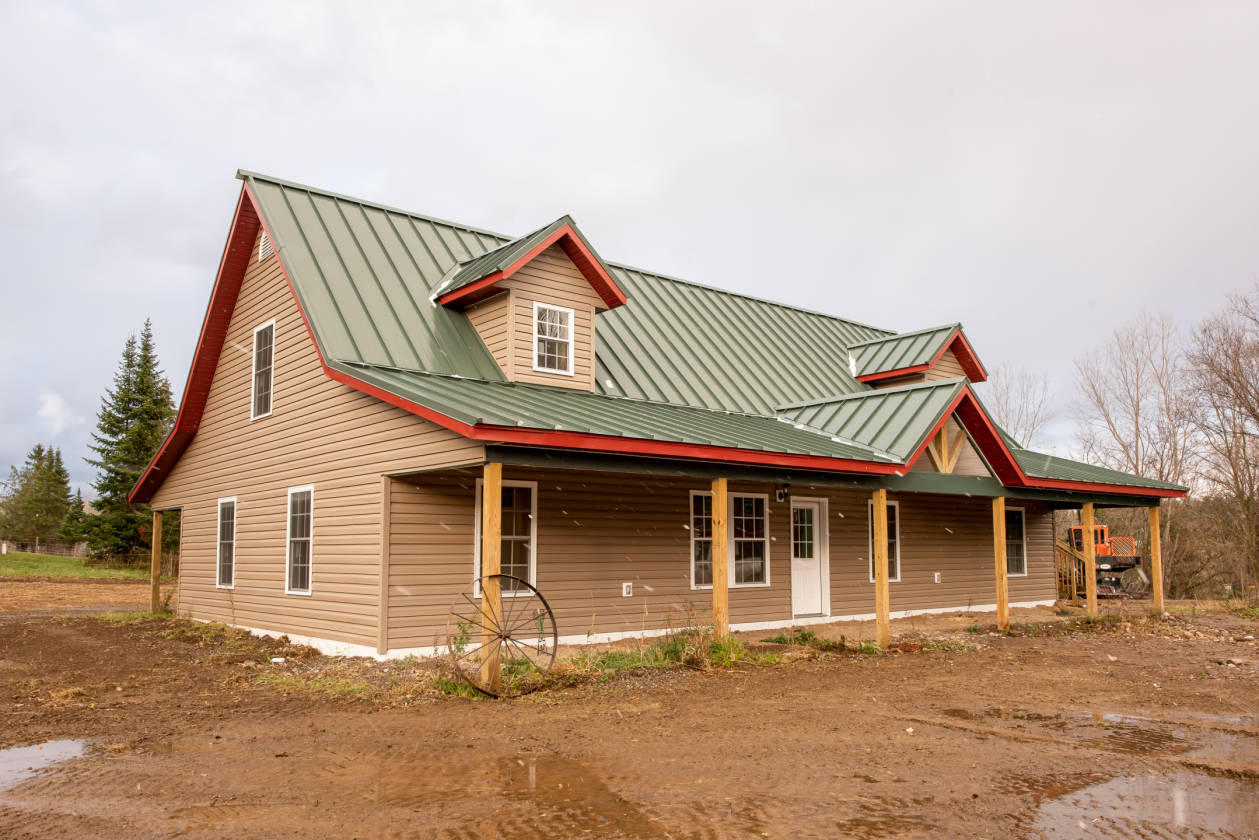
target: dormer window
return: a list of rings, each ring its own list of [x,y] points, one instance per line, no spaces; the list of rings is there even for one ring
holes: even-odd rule
[[[568,308],[555,306],[539,302],[534,302],[534,371],[570,375],[574,374],[573,354],[573,336],[574,310]]]

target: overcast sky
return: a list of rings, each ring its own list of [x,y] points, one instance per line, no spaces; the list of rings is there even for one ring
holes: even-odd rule
[[[904,331],[960,320],[988,365],[1004,361],[1050,376],[1059,404],[1071,399],[1072,360],[1142,309],[1170,311],[1186,328],[1259,278],[1259,4],[1252,3],[751,3],[560,3],[76,3],[1,0],[0,131],[0,471],[40,441],[62,447],[76,484],[90,481],[85,444],[126,338],[151,315],[164,368],[181,392],[239,188],[234,171],[245,168],[515,235],[570,212],[605,258]],[[1050,430],[1054,447],[1069,450],[1072,426],[1065,417]]]

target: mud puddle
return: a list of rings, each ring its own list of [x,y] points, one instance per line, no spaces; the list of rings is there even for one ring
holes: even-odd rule
[[[691,836],[666,827],[642,805],[614,791],[598,773],[577,760],[552,754],[502,756],[476,762],[389,747],[366,754],[333,755],[324,772],[330,781],[360,789],[372,804],[423,810],[439,808],[444,811],[474,804],[478,816],[464,826],[462,837],[568,838],[577,836],[655,838],[683,838]]]
[[[1091,776],[1081,776],[1074,779],[1045,779],[1039,789],[1029,790],[1040,803],[1032,815],[1030,828],[1044,838],[1115,837],[1138,838],[1193,838],[1197,840],[1253,838],[1259,830],[1259,786],[1236,779],[1215,777],[1183,771],[1144,775],[1121,776],[1090,784]]]
[[[79,740],[55,740],[39,744],[0,750],[0,792],[6,791],[33,776],[38,772],[59,763],[82,755],[87,747],[87,742]]]
[[[1105,733],[1092,740],[1097,746],[1114,751],[1143,755],[1158,756],[1177,755],[1199,759],[1251,763],[1259,762],[1259,737],[1250,732],[1225,730],[1200,726],[1195,718],[1184,718],[1185,725],[1132,715],[1093,713],[1087,717],[1077,716],[1082,720],[1091,720],[1094,727],[1101,729]]]

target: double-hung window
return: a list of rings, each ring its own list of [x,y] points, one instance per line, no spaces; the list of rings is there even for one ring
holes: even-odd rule
[[[1026,556],[1025,519],[1023,508],[1006,508],[1005,513],[1005,527],[1007,574],[1011,576],[1027,576]]]
[[[234,588],[236,517],[236,498],[219,499],[218,506],[217,558],[216,585],[219,588]]]
[[[571,309],[538,302],[534,302],[534,371],[572,375],[574,371],[573,325],[575,312]]]
[[[729,498],[728,563],[728,579],[730,587],[769,585],[769,542],[767,496],[758,494],[731,494]],[[712,495],[708,492],[693,491],[691,495],[691,572],[693,588],[707,588],[713,584],[713,540]]]
[[[310,595],[312,588],[313,536],[313,486],[289,488],[286,536],[287,555],[286,560],[286,592],[290,594]]]
[[[254,329],[251,400],[251,420],[269,416],[272,410],[275,324],[274,319]]]
[[[536,585],[537,483],[532,482],[503,480],[502,490],[500,573]],[[477,582],[476,587],[479,594],[479,581],[481,577],[481,525],[483,496],[481,483],[479,479],[476,486],[474,571]],[[513,581],[504,581],[501,588],[502,595],[528,594],[526,589]]]
[[[888,574],[890,583],[900,581],[899,530],[899,502],[889,501],[887,507],[888,537],[887,536]],[[869,581],[874,583],[875,577],[874,548],[874,520],[873,501],[868,501],[870,567],[869,568]]]

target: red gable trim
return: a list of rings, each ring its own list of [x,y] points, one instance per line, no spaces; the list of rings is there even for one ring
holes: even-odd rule
[[[484,292],[497,283],[509,278],[549,247],[558,243],[595,291],[599,294],[609,309],[623,305],[628,301],[626,296],[600,262],[576,234],[570,225],[565,224],[508,267],[439,296],[438,302],[443,305],[472,303],[484,296]]]
[[[957,417],[995,473],[998,480],[1005,486],[1038,489],[1104,493],[1121,495],[1177,498],[1186,496],[1185,491],[1157,488],[1150,488],[1031,477],[1023,471],[968,385],[947,409],[906,465],[905,470],[909,470],[925,452],[926,448],[951,417]]]
[[[171,431],[129,495],[129,502],[140,503],[149,501],[194,436],[198,428],[247,266],[252,255],[259,225],[259,217],[254,204],[243,187],[228,235],[179,408]]]
[[[969,379],[973,382],[982,382],[987,380],[987,373],[961,329],[955,329],[951,336],[928,363],[858,376],[859,382],[868,383],[924,372],[934,367],[940,360],[946,351],[952,351]]]

